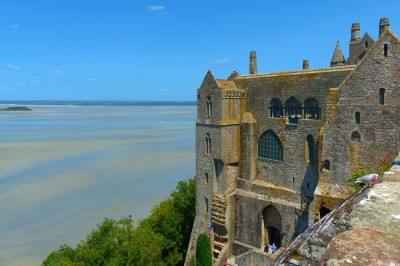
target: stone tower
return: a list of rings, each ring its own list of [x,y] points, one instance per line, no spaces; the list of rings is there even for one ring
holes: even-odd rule
[[[361,41],[360,34],[360,23],[356,22],[357,23],[353,23],[351,29],[351,38],[349,48],[349,55],[352,54],[355,48],[359,43]]]

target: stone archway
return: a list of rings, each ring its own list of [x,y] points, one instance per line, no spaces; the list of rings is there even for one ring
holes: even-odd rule
[[[320,219],[321,219],[326,215],[331,212],[330,209],[329,209],[325,207],[321,207],[319,210]]]
[[[281,216],[277,208],[272,205],[268,205],[270,206],[265,207],[263,211],[262,210],[263,224],[263,245],[267,244],[271,245],[274,243],[278,248],[281,247],[282,243],[281,244],[282,238],[282,221]]]

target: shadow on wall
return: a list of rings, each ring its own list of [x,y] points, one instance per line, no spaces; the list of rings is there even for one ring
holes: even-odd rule
[[[292,239],[296,238],[300,234],[305,231],[308,227],[310,206],[311,203],[314,199],[314,194],[319,181],[319,175],[317,159],[310,159],[302,182],[301,189],[301,209],[298,214],[298,218],[294,234]],[[314,158],[318,158],[318,154],[313,153]]]

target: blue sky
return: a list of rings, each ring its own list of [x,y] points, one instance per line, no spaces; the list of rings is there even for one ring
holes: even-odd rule
[[[389,17],[392,30],[400,35],[400,1],[348,1],[344,0],[332,1],[242,1],[204,0],[200,1],[124,0],[34,0],[0,0],[0,56],[0,100],[196,100],[196,92],[209,68],[217,78],[226,79],[234,69],[243,74],[248,74],[249,52],[256,49],[259,73],[302,68],[302,59],[308,59],[311,68],[329,66],[336,42],[340,41],[344,53],[347,58],[351,24],[359,21],[361,25],[361,35],[367,32],[376,40],[378,36],[379,18]]]

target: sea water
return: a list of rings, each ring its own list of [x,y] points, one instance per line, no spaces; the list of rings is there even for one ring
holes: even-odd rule
[[[124,105],[110,106],[42,105],[31,105],[32,112],[0,112],[0,265],[39,265],[49,253],[64,244],[74,246],[85,237],[103,221],[104,217],[118,219],[131,214],[134,220],[145,219],[154,204],[166,198],[173,190],[179,181],[193,177],[195,173],[195,135],[194,128],[196,113],[195,106]],[[10,105],[0,105],[3,108]]]

